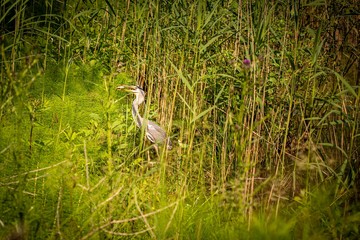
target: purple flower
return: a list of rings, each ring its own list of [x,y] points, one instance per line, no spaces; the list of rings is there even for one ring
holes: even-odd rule
[[[250,60],[245,58],[243,61],[244,67],[246,68],[250,68],[251,64],[251,61]]]

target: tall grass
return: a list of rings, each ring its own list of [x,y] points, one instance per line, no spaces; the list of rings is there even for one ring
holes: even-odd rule
[[[358,196],[359,170],[359,69],[356,1],[305,2],[293,1],[216,1],[182,1],[168,2],[148,0],[135,3],[130,1],[83,1],[63,2],[48,0],[42,3],[19,0],[1,2],[1,29],[0,196],[0,237],[12,239],[19,235],[29,239],[116,239],[122,237],[140,238],[213,239],[255,238],[262,239],[356,238],[359,232]],[[120,84],[137,84],[146,90],[146,103],[141,109],[142,114],[163,126],[174,143],[173,150],[160,149],[160,155],[156,153],[141,131],[136,129],[130,114],[133,97],[114,90]]]

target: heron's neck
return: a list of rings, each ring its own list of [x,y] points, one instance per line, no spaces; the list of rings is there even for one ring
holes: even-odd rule
[[[132,105],[132,114],[133,118],[135,121],[136,125],[140,128],[143,122],[143,119],[139,113],[137,101],[135,100]]]

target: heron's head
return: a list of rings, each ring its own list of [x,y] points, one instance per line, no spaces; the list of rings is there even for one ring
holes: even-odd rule
[[[145,98],[145,92],[138,86],[131,86],[125,85],[121,85],[116,88],[118,90],[124,90],[128,92],[132,92],[136,97],[134,101],[137,105],[139,105],[144,102]]]
[[[129,85],[131,86],[125,85],[120,85],[115,89],[120,90],[125,90],[125,91],[134,93],[136,95],[141,95],[145,96],[145,94],[143,90],[143,89],[138,86],[133,86]]]

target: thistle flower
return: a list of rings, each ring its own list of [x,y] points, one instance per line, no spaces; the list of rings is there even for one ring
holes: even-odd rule
[[[251,66],[251,61],[250,60],[245,58],[243,61],[243,64],[245,68],[250,68]]]

